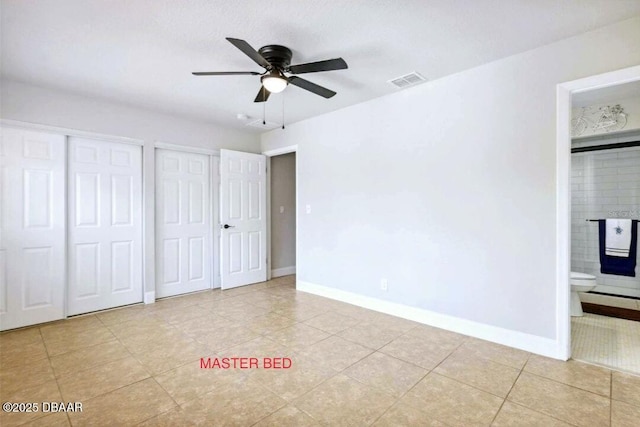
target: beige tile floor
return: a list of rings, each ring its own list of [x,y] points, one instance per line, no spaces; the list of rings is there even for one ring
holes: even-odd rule
[[[640,426],[640,377],[582,363],[557,361],[316,296],[295,291],[293,276],[228,291],[210,291],[164,300],[152,305],[130,307],[0,334],[0,401],[5,402],[83,402],[83,413],[0,413],[0,425],[79,426],[172,426],[193,425],[216,426],[314,426],[318,425],[433,426]],[[286,370],[240,370],[200,369],[200,357],[290,357],[293,366]]]
[[[588,362],[640,375],[640,322],[586,313],[583,317],[572,317],[572,355],[574,359]]]

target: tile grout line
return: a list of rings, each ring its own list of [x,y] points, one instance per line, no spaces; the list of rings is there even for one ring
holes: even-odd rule
[[[389,409],[399,402],[399,400],[411,390],[430,373],[453,354],[457,350],[467,342],[471,337],[463,335],[464,339],[461,343],[451,350],[452,351],[431,370],[425,368],[421,366],[415,365],[414,363],[406,361],[380,351],[386,345],[402,336],[406,335],[414,329],[418,328],[421,325],[415,325],[415,326],[403,332],[378,349],[367,348],[374,351],[358,360],[324,381],[302,395],[298,399],[303,396],[312,391],[323,383],[339,374],[347,375],[346,376],[367,387],[370,387],[375,390],[378,390],[388,395],[386,391],[378,389],[378,388],[362,382],[356,378],[354,378],[345,373],[348,368],[358,363],[364,359],[371,356],[373,354],[377,353],[377,352],[386,356],[391,357],[401,362],[410,364],[415,367],[425,370],[426,372],[412,387],[398,397],[392,396],[395,400],[376,420],[383,416]],[[353,343],[359,345],[363,345],[361,344],[350,340],[339,335],[341,333],[345,331],[343,330],[333,334],[326,338],[322,340],[318,341],[319,342],[323,341],[333,336],[337,336],[338,337],[349,341]],[[356,319],[361,321],[353,326],[354,327],[366,322],[366,320]],[[474,387],[463,382],[461,383],[476,389],[480,391],[485,391]],[[345,316],[347,316],[341,313],[337,313]],[[497,396],[498,397],[504,400],[504,398]],[[502,366],[508,366],[507,364]],[[332,312],[333,310],[327,311]],[[457,380],[450,378],[455,381]]]
[[[378,417],[374,419],[372,423],[369,424],[369,426],[372,426],[373,425],[382,418],[386,414],[390,411],[390,409],[394,407],[399,401],[399,399],[396,399],[392,404],[381,413]]]
[[[388,413],[390,409],[397,405],[403,397],[427,376],[431,371],[427,370],[427,372],[414,383],[409,389],[402,393],[397,397],[394,396],[395,400],[389,407],[385,409],[382,414],[375,419],[370,425],[374,424],[379,420],[386,414]],[[355,379],[353,379],[357,381],[359,380]],[[385,353],[380,353],[383,354]],[[373,386],[368,386],[371,387]]]
[[[27,330],[32,329],[37,330],[38,335],[43,346],[44,347],[46,356],[41,359],[34,360],[34,362],[40,362],[46,359],[56,385],[61,401],[64,401],[64,396],[61,389],[58,375],[57,375],[50,358],[76,351],[82,350],[86,348],[90,348],[105,343],[101,343],[90,346],[84,347],[55,355],[52,356],[42,333],[42,327],[56,326],[51,324],[64,325],[68,319],[62,319],[62,321],[48,322],[41,325],[25,327],[26,328],[17,328],[16,331]],[[49,415],[42,415],[24,423],[22,425],[48,416]],[[45,384],[48,380],[44,380],[43,382],[33,385],[33,387]],[[71,425],[71,420],[68,413],[65,413],[66,417]],[[90,314],[81,317],[90,318],[94,314]],[[21,388],[16,391],[25,390]],[[7,333],[15,332],[13,331],[8,331]],[[41,411],[40,414],[44,414]]]
[[[64,397],[61,390],[59,382],[52,364],[48,349],[45,342],[44,337],[40,328],[39,326],[38,328],[38,332],[42,340],[44,346],[47,353],[47,359],[55,380],[56,384],[61,400],[62,401],[64,401]],[[70,417],[68,412],[65,413],[67,420],[69,423],[69,425],[72,425]],[[40,419],[45,417],[39,417],[34,420]]]
[[[263,333],[258,333],[258,337],[255,337],[241,343],[237,343],[228,347],[223,348],[213,352],[215,354],[220,354],[220,352],[224,352],[226,350],[234,347],[238,345],[241,345],[254,340],[255,339],[261,337],[268,339],[270,338],[264,336],[267,333],[274,332],[278,332],[276,331],[271,331]],[[279,410],[288,404],[288,402],[267,389],[267,392],[274,395],[279,399],[285,402],[285,405],[268,414],[264,417],[257,421],[258,422],[263,419],[271,415]],[[168,391],[158,383],[158,384],[172,399],[176,404],[180,409],[183,405],[178,404]],[[277,330],[285,329],[290,326],[300,323],[293,319],[288,319],[294,321],[294,324],[285,327]],[[236,322],[236,320],[226,317],[222,317],[231,322]],[[190,401],[194,400],[210,392],[206,392],[201,395],[196,397]],[[265,308],[261,307],[255,305],[248,302],[244,302],[247,304],[252,305],[259,308]],[[180,367],[177,367],[166,371],[161,374],[163,374],[172,370],[178,369]],[[265,315],[270,313],[274,313],[274,311],[269,309],[269,311]],[[248,292],[244,293],[237,296],[240,297]],[[153,376],[152,376],[156,382],[157,384],[157,379]],[[239,325],[245,325],[245,323],[239,323]],[[189,362],[188,363],[179,366],[186,366]],[[155,417],[162,414],[158,414],[153,416]],[[265,388],[260,384],[261,388]],[[148,419],[153,418],[152,416]]]
[[[137,358],[113,331],[110,327],[105,325],[105,326],[115,338],[115,339],[125,350],[129,355],[129,357],[133,358],[136,362],[138,362],[149,376],[148,377],[122,386],[108,391],[92,397],[86,400],[91,400],[97,397],[101,397],[134,384],[144,381],[152,377],[151,373]],[[93,346],[86,347],[84,348],[89,348],[104,344],[105,343],[101,343]],[[80,372],[84,372],[94,367],[82,371]],[[104,324],[99,318],[97,319]],[[121,359],[117,359],[116,361],[123,360]],[[124,321],[119,323],[125,323]],[[55,379],[58,381],[58,378]]]
[[[182,405],[178,404],[172,395],[157,381],[156,376],[151,376],[154,380],[165,393],[173,400],[176,405],[175,407],[149,418],[147,420],[158,416],[168,412],[177,408],[182,408]],[[239,343],[234,344],[234,345],[213,351],[210,347],[209,350],[214,354],[219,354],[222,352],[235,346],[244,344],[253,340],[257,338],[257,336],[246,341]],[[161,375],[187,365],[193,362],[188,362],[184,364],[174,368],[168,370],[159,374]],[[182,331],[180,331],[181,335],[189,337],[190,339],[194,339],[197,342],[208,347],[209,346],[201,342],[190,336]],[[210,390],[188,401],[188,403],[203,396],[210,392]],[[224,316],[218,315],[230,322],[236,323],[237,321]],[[276,412],[282,408],[280,406],[277,410],[260,419],[265,418]],[[286,401],[273,393],[269,390],[266,391],[271,394],[272,394],[282,400],[286,402]],[[262,308],[248,302],[243,303],[251,305],[255,307]],[[258,333],[258,337],[264,337],[264,334]],[[237,323],[245,328],[245,323]],[[240,297],[248,292],[243,293],[235,297]],[[265,315],[273,312],[273,310],[269,310]],[[206,311],[209,308],[203,307]],[[248,322],[251,319],[247,319]],[[216,314],[215,312],[212,314]],[[286,406],[286,403],[285,405],[282,407]],[[260,420],[256,421],[259,422]],[[255,316],[258,317],[260,316]],[[292,320],[294,319],[289,319]],[[298,322],[294,323],[295,324]]]
[[[564,423],[578,427],[577,425],[567,421],[563,420],[552,415],[547,414],[536,409],[530,407],[521,403],[516,402],[509,400],[509,403],[517,405],[529,410],[553,419],[560,421]],[[537,377],[554,381],[550,379],[537,375],[528,371],[525,372],[525,369],[531,358],[535,354],[530,354],[522,368],[520,373],[518,377],[512,386],[511,389],[505,398],[505,402],[507,401],[510,394],[517,381],[523,373],[530,375],[537,376]],[[568,384],[560,383],[564,385],[569,386]],[[586,391],[581,389],[579,390]],[[504,405],[504,401],[502,407]]]
[[[136,356],[120,339],[109,326],[106,326],[109,330],[116,338],[116,339],[123,347],[132,358],[142,365],[142,366],[149,375],[149,377],[142,379],[107,392],[100,395],[101,396],[112,393],[116,391],[140,382],[145,381],[148,379],[152,379],[169,397],[174,402],[175,406],[167,410],[141,421],[141,423],[162,414],[170,411],[180,406],[169,392],[157,381],[155,377],[148,369],[148,368],[141,363]],[[172,329],[176,329],[182,337],[189,336],[179,330],[172,324],[161,318],[154,316],[155,318],[164,323]],[[163,374],[179,367],[186,365],[191,362],[187,362],[187,363],[160,373]],[[111,326],[117,325],[119,323],[125,323],[132,320],[128,320],[126,321],[112,324]],[[149,313],[148,316],[153,316],[155,313]],[[191,307],[189,305],[181,308]],[[92,399],[100,396],[95,396],[90,399]],[[180,297],[176,297],[178,300]],[[133,319],[134,321],[138,319]]]
[[[266,391],[267,393],[272,395],[278,399],[283,401],[285,404],[275,409],[275,410],[260,418],[254,423],[251,424],[251,426],[255,426],[257,424],[261,421],[269,417],[282,409],[286,407],[290,404],[287,400],[279,396],[266,387],[264,386],[258,380],[258,386]]]
[[[543,416],[546,417],[550,418],[554,420],[573,427],[581,427],[581,426],[572,422],[566,421],[556,417],[557,416],[550,415],[535,409],[533,409],[521,403],[516,402],[512,401],[509,400],[508,403],[523,408],[527,410]]]
[[[333,370],[332,375],[322,381],[315,386],[305,392],[288,403],[304,413],[320,424],[323,424],[311,414],[307,412],[303,409],[299,407],[295,404],[296,401],[300,401],[303,397],[314,391],[322,385],[338,375],[342,374],[350,378],[352,378],[343,373],[347,368],[360,361],[372,354],[373,352],[368,354],[352,364],[339,371],[334,371],[336,370],[329,366],[326,368]],[[319,343],[327,340],[332,337],[339,335],[335,334],[332,334],[328,332],[320,330],[331,335],[319,341],[306,347],[310,347]],[[300,353],[306,357],[310,357],[312,360],[317,361],[314,357],[309,355],[305,353]],[[308,325],[306,326],[313,327]]]
[[[490,425],[494,423],[497,417],[500,413],[504,405],[516,384],[523,372],[531,356],[530,353],[525,362],[519,372],[518,375],[508,391],[504,397],[502,402],[491,421]]]
[[[145,378],[144,378],[125,385],[116,388],[92,397],[86,400],[88,401],[95,400],[93,399],[101,398],[109,394],[111,394],[128,387],[137,384],[153,378],[150,376]],[[82,402],[83,404],[84,406],[84,402]]]
[[[442,363],[452,354],[466,342],[468,338],[464,340],[455,348],[442,360],[435,366],[431,369],[426,369],[423,367],[413,364],[409,362],[404,361],[427,371],[418,381],[417,381],[408,389],[398,397],[396,399],[394,403],[379,417],[374,422],[374,423],[387,413],[389,409],[395,405],[403,398],[431,373],[435,374],[434,370]],[[435,419],[444,424],[448,425],[439,419]],[[393,357],[395,356],[388,355],[387,356]],[[408,405],[415,409],[412,405]],[[380,353],[383,354],[387,353]]]
[[[526,370],[526,374],[530,375],[550,381],[554,382],[554,383],[566,386],[576,390],[584,392],[603,398],[610,398],[610,396],[603,395],[571,384],[568,384],[564,382],[551,378],[546,377],[542,375],[533,372],[527,371]]]

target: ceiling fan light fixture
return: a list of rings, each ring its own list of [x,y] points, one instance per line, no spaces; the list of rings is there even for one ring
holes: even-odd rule
[[[279,93],[283,91],[286,87],[288,83],[286,79],[277,71],[273,71],[268,74],[261,77],[261,82],[265,89],[271,93]]]

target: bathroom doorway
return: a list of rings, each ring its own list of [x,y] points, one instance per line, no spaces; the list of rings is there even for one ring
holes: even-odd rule
[[[571,294],[579,303],[571,307],[567,335],[568,355],[572,358],[621,370],[640,374],[640,261],[636,250],[626,254],[629,262],[634,261],[633,274],[607,270],[606,257],[601,269],[601,252],[605,254],[604,238],[600,236],[600,227],[606,229],[604,220],[620,220],[629,231],[632,221],[640,219],[640,85],[639,72],[635,71],[615,81],[614,73],[609,73],[609,81],[571,90],[570,129],[572,133],[568,149],[569,179],[567,207],[569,213],[568,267],[571,274],[571,289],[585,291]],[[637,236],[633,242],[637,246]]]

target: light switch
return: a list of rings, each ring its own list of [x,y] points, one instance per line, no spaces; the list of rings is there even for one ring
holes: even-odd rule
[[[307,204],[306,207],[306,214],[310,214],[311,212],[311,205]]]
[[[280,206],[279,209],[279,211],[281,214],[284,213],[284,206]]]

